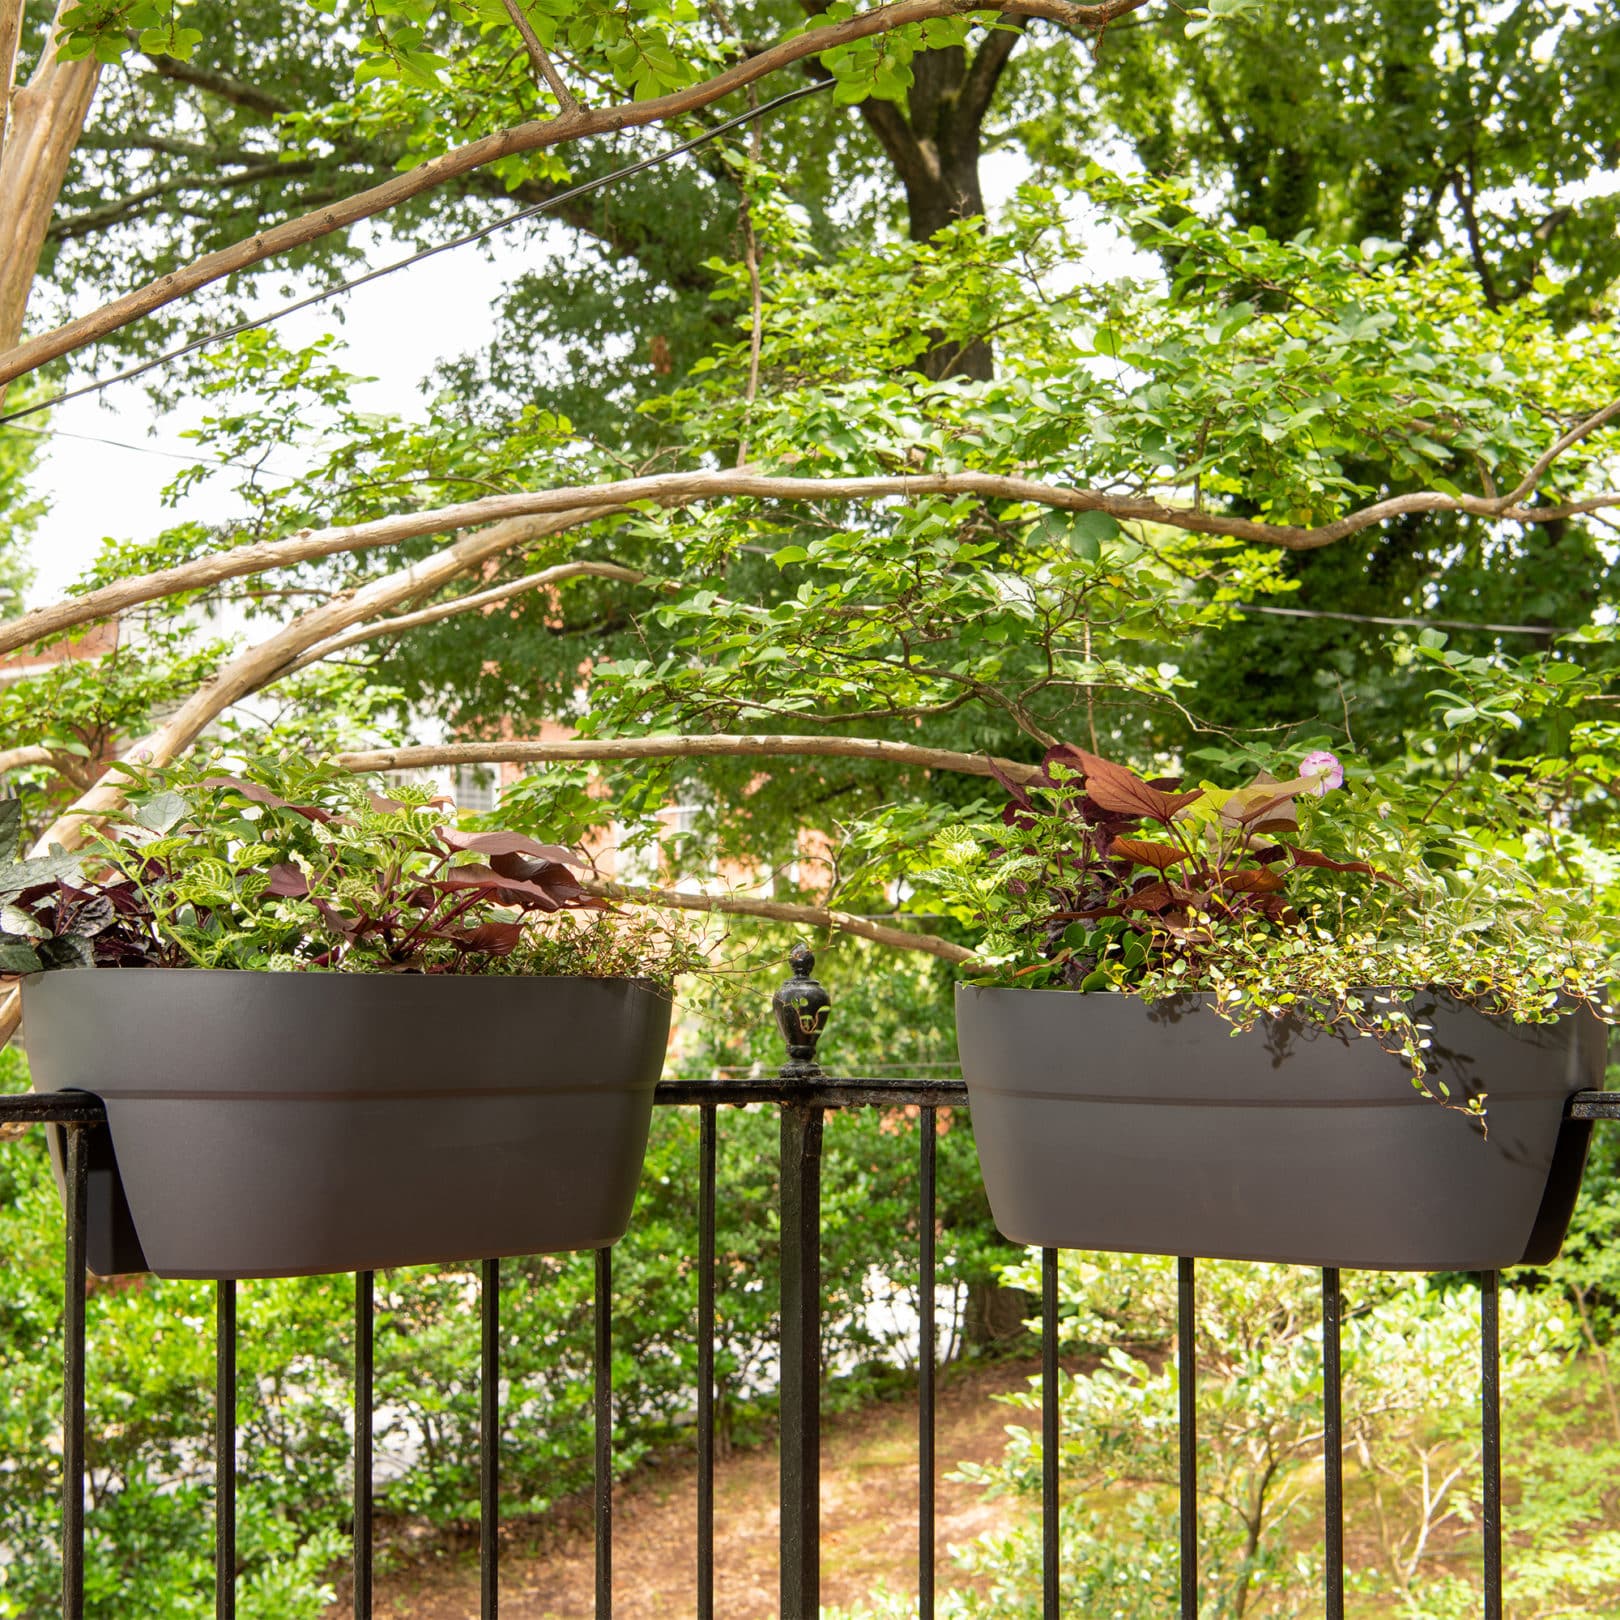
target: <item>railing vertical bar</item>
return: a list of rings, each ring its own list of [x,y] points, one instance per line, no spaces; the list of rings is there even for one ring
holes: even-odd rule
[[[354,1576],[353,1609],[355,1620],[372,1620],[373,1535],[373,1411],[374,1389],[374,1275],[370,1270],[355,1273],[354,1472],[353,1503],[353,1554]]]
[[[933,1109],[919,1109],[920,1153],[919,1178],[919,1412],[918,1419],[919,1515],[919,1620],[933,1620],[935,1604],[935,1490],[936,1230],[937,1115]]]
[[[1177,1357],[1180,1403],[1179,1422],[1180,1620],[1198,1620],[1197,1411],[1195,1261],[1184,1256],[1178,1260]]]
[[[1060,1437],[1058,1331],[1058,1254],[1054,1248],[1042,1249],[1042,1472],[1043,1620],[1060,1620],[1059,1501],[1059,1455]]]
[[[216,1282],[216,1392],[215,1399],[216,1505],[215,1604],[216,1620],[234,1620],[236,1575],[236,1388],[237,1310],[236,1283],[228,1279]]]
[[[499,1603],[499,1484],[500,1414],[499,1381],[500,1261],[493,1259],[482,1261],[480,1293],[481,1370],[480,1375],[480,1620],[497,1620]]]
[[[1325,1556],[1324,1560],[1325,1620],[1344,1620],[1344,1574],[1343,1551],[1344,1521],[1341,1333],[1343,1304],[1338,1267],[1322,1269],[1324,1451],[1325,1506],[1324,1511]]]
[[[697,1620],[714,1620],[714,1482],[716,1445],[715,1374],[716,1325],[715,1290],[717,1194],[717,1107],[707,1103],[700,1110],[698,1348]]]
[[[1502,1620],[1503,1597],[1500,1415],[1499,1274],[1494,1270],[1481,1273],[1481,1423],[1483,1482],[1483,1559],[1485,1620]]]
[[[611,1620],[613,1600],[612,1579],[612,1432],[613,1418],[612,1385],[612,1250],[604,1246],[595,1253],[594,1431],[595,1435],[594,1518],[596,1575],[595,1588],[595,1620]]]
[[[820,1610],[820,1407],[820,1182],[824,1113],[820,1106],[784,1104],[781,1109],[781,1301],[780,1620],[817,1620]]]
[[[67,1125],[65,1131],[64,1175],[67,1213],[64,1266],[64,1369],[62,1523],[63,1594],[62,1609],[64,1620],[83,1620],[84,1611],[86,1308],[88,1171],[89,1154],[85,1126]]]

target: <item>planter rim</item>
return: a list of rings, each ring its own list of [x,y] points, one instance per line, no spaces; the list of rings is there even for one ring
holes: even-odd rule
[[[423,983],[440,981],[601,983],[611,985],[632,985],[660,995],[669,993],[654,978],[629,975],[548,974],[528,973],[482,973],[364,972],[339,969],[251,969],[189,966],[185,967],[105,967],[60,969],[23,975],[19,983],[25,988],[47,980],[55,981],[60,974],[118,974],[168,978],[209,976],[243,980],[338,982],[350,981]]]
[[[1419,986],[1361,985],[1349,986],[1345,993],[1350,996],[1385,996],[1395,1000],[1410,1001],[1419,996],[1441,997],[1455,1007],[1476,1013],[1482,1017],[1527,1028],[1545,1027],[1592,1004],[1587,1000],[1564,996],[1554,1018],[1532,1021],[1514,1020],[1502,1013],[1486,1009],[1451,988],[1440,985],[1428,984]],[[958,982],[954,989],[958,998],[967,994],[1004,993],[1033,996],[1066,996],[1101,1001],[1135,1001],[1145,1008],[1172,1006],[1179,1002],[1195,1001],[1208,1005],[1216,999],[1216,991],[1188,989],[1152,1000],[1127,990],[1084,991],[1064,986],[1023,986]],[[1287,1018],[1297,1007],[1314,1005],[1311,997],[1299,996],[1295,1002],[1275,1012],[1262,1008],[1254,1015],[1260,1019]]]

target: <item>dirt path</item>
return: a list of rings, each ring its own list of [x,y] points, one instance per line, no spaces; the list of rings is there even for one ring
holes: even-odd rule
[[[880,1580],[896,1592],[916,1593],[917,1529],[916,1408],[910,1400],[895,1400],[831,1419],[824,1426],[822,1456],[823,1604],[844,1605],[863,1600]],[[616,1620],[688,1620],[695,1615],[695,1470],[690,1462],[653,1469],[621,1488],[615,1495],[614,1610]],[[963,1461],[991,1462],[1001,1456],[1006,1426],[1020,1415],[989,1397],[1027,1386],[1036,1364],[1008,1363],[944,1377],[937,1402],[937,1567],[939,1584],[965,1584],[950,1562],[950,1549],[986,1531],[1009,1528],[1024,1509],[1005,1498],[987,1502],[981,1489],[944,1480]],[[716,1479],[716,1620],[773,1620],[777,1612],[778,1456],[771,1448],[735,1454],[718,1465]],[[552,1532],[540,1545],[518,1541],[502,1546],[501,1620],[590,1620],[594,1613],[594,1548],[588,1528]],[[399,1620],[477,1620],[478,1578],[474,1554],[446,1558],[379,1580],[374,1613]]]

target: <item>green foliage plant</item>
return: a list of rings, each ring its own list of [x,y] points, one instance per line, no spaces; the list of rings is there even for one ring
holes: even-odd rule
[[[1408,1061],[1414,1086],[1448,1105],[1483,1114],[1482,1094],[1458,1102],[1427,1061],[1428,1029],[1405,1005],[1411,992],[1437,990],[1522,1023],[1551,1022],[1582,1003],[1612,1017],[1607,994],[1615,970],[1604,917],[1595,896],[1570,889],[1548,895],[1525,860],[1473,838],[1454,851],[1447,829],[1430,827],[1411,794],[1382,799],[1371,782],[1350,791],[1351,810],[1337,838],[1323,801],[1345,784],[1345,767],[1330,751],[1312,750],[1285,781],[1264,770],[1243,788],[1184,787],[1180,777],[1149,779],[1084,749],[1066,743],[1049,750],[1039,773],[1024,783],[996,771],[1011,797],[999,824],[957,825],[936,836],[934,882],[985,926],[980,982],[1136,994],[1155,1001],[1199,991],[1238,1029],[1265,1015],[1293,1015],[1376,1040]],[[1346,830],[1379,851],[1377,863],[1339,852]],[[1335,847],[1327,853],[1302,838],[1302,816]]]
[[[702,959],[688,938],[641,919],[626,920],[607,902],[588,894],[571,867],[579,855],[516,832],[462,830],[448,802],[421,786],[384,794],[329,761],[272,754],[249,758],[235,775],[208,758],[146,775],[126,818],[79,857],[60,852],[19,862],[20,801],[0,801],[0,899],[6,906],[0,972],[17,975],[65,967],[186,967],[289,971],[631,975],[667,985]]]

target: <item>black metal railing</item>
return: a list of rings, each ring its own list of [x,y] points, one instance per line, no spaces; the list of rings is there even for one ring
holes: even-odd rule
[[[838,1079],[795,1057],[779,1077],[660,1083],[657,1105],[699,1108],[697,1500],[694,1539],[697,1615],[713,1620],[715,1597],[715,1264],[718,1109],[749,1104],[776,1105],[781,1118],[780,1620],[817,1620],[820,1599],[821,1143],[826,1111],[870,1106],[919,1109],[918,1591],[921,1620],[934,1616],[936,1326],[935,1321],[936,1109],[967,1106],[966,1086],[952,1079]],[[62,1620],[83,1620],[85,1553],[86,1224],[90,1133],[106,1125],[99,1100],[71,1093],[0,1097],[0,1124],[38,1122],[61,1127],[64,1139],[65,1264],[62,1546]],[[481,1620],[496,1620],[499,1610],[500,1261],[485,1260],[480,1275]],[[373,1602],[373,1478],[374,1277],[355,1273],[353,1607],[356,1620],[370,1620]],[[594,1303],[595,1614],[609,1620],[613,1608],[612,1250],[596,1251]],[[215,1616],[231,1620],[235,1613],[236,1285],[217,1282]],[[1325,1513],[1324,1615],[1344,1620],[1341,1347],[1344,1302],[1338,1270],[1322,1271]],[[1480,1276],[1484,1620],[1501,1620],[1503,1576],[1497,1273]],[[1196,1264],[1178,1261],[1180,1616],[1198,1618],[1197,1391],[1194,1347]],[[1059,1504],[1058,1250],[1041,1250],[1043,1601],[1044,1620],[1060,1620]],[[1567,1118],[1620,1121],[1620,1093],[1582,1092],[1571,1099]]]

